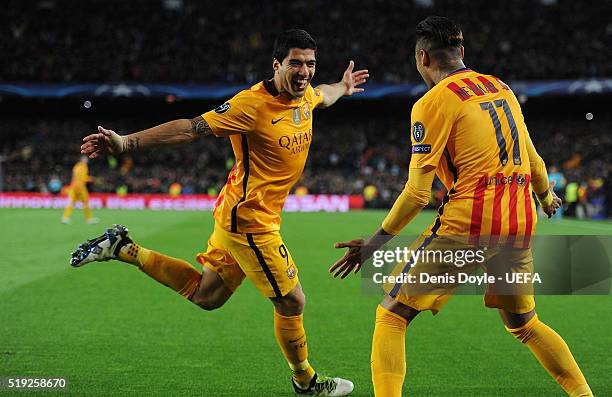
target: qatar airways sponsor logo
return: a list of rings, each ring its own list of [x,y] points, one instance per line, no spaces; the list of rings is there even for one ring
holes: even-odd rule
[[[312,138],[312,128],[307,131],[300,131],[294,134],[288,134],[281,136],[278,140],[279,146],[289,151],[292,155],[304,152],[308,150],[311,144]]]
[[[485,178],[485,185],[490,186],[505,185],[509,185],[516,184],[520,186],[525,186],[527,178],[527,174],[518,173],[510,175],[496,174],[498,175],[489,176]]]

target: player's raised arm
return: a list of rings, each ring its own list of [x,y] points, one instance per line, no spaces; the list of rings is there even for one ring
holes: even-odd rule
[[[334,104],[340,97],[353,95],[354,93],[363,92],[365,88],[360,88],[359,86],[365,83],[369,77],[369,73],[367,69],[359,70],[354,72],[354,61],[351,60],[343,75],[342,81],[332,84],[322,84],[316,87],[318,89],[323,93],[323,101],[317,106],[320,108],[325,108]]]
[[[111,130],[98,126],[98,132],[87,136],[83,140],[84,143],[81,147],[81,153],[91,158],[95,158],[105,153],[116,154],[141,149],[185,143],[191,142],[199,137],[212,134],[211,128],[201,115],[192,119],[179,119],[164,123],[148,129],[127,135],[122,136]]]

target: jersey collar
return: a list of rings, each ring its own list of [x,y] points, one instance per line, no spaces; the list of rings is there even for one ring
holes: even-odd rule
[[[273,78],[271,79],[265,80],[264,79],[263,84],[265,88],[271,95],[275,97],[279,95],[279,93],[274,84]]]
[[[274,97],[279,101],[286,104],[293,105],[298,105],[302,104],[305,99],[306,95],[299,98],[299,100],[291,100],[284,97],[280,95],[279,91],[276,89],[273,78],[262,81],[263,85],[267,92]]]
[[[446,76],[446,77],[461,73],[466,72],[471,72],[472,70],[466,67],[455,70]]]

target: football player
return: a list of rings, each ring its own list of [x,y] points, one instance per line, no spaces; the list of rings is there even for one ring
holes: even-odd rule
[[[358,272],[363,262],[406,226],[428,202],[435,174],[445,185],[448,192],[433,223],[409,248],[417,252],[462,252],[475,256],[479,248],[488,274],[534,274],[530,243],[537,220],[532,191],[536,194],[545,213],[551,217],[562,203],[549,184],[545,165],[532,143],[517,99],[509,86],[498,78],[473,71],[464,65],[463,34],[455,23],[444,17],[428,17],[417,25],[415,58],[418,71],[429,88],[428,92],[414,104],[411,116],[412,153],[408,181],[378,231],[368,241],[356,240],[337,244],[338,248],[350,248],[330,269],[334,276],[346,277],[351,271]],[[375,394],[379,397],[401,397],[406,365],[405,350],[405,334],[407,326],[422,311],[438,312],[456,289],[459,269],[464,273],[476,270],[478,262],[460,268],[453,263],[447,263],[433,255],[413,255],[411,260],[397,265],[392,274],[401,282],[384,284],[386,295],[377,309],[371,356],[371,368]],[[488,285],[485,306],[498,309],[508,332],[524,343],[570,397],[592,397],[592,392],[564,340],[536,315],[532,284],[523,285]],[[438,277],[442,282],[417,282],[427,279],[421,275]],[[406,282],[402,274],[413,276],[416,282]]]
[[[274,334],[291,370],[293,388],[297,394],[329,396],[343,396],[352,393],[353,383],[347,380],[318,375],[309,362],[306,335],[303,324],[304,295],[298,278],[298,267],[280,234],[281,210],[292,187],[301,177],[313,136],[312,123],[314,109],[332,106],[340,97],[364,91],[360,87],[369,77],[367,70],[355,71],[351,60],[340,82],[314,87],[310,84],[316,69],[316,42],[308,33],[302,30],[288,30],[277,36],[272,63],[274,76],[242,91],[217,108],[193,119],[175,120],[146,130],[123,136],[102,127],[95,133],[84,138],[82,153],[94,158],[106,152],[119,153],[154,147],[188,143],[207,136],[229,137],[236,159],[235,165],[218,197],[214,210],[215,225],[206,250],[197,255],[197,260],[203,267],[202,273],[182,259],[173,258],[141,246],[132,240],[125,227],[116,225],[101,236],[84,244],[72,255],[71,264],[78,267],[93,261],[115,259],[135,265],[148,275],[206,310],[221,308],[247,277],[263,295],[270,299],[274,307]]]

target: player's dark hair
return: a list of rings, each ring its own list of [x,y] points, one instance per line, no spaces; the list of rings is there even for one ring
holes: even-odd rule
[[[313,37],[305,31],[300,29],[292,29],[284,31],[277,36],[274,45],[273,58],[277,59],[280,63],[287,56],[291,48],[310,49],[317,50],[317,46]]]
[[[420,22],[416,28],[416,50],[424,49],[431,57],[435,59],[443,65],[449,63],[462,55],[460,49],[463,44],[463,35],[461,30],[458,25],[448,18],[439,16],[429,16]]]

